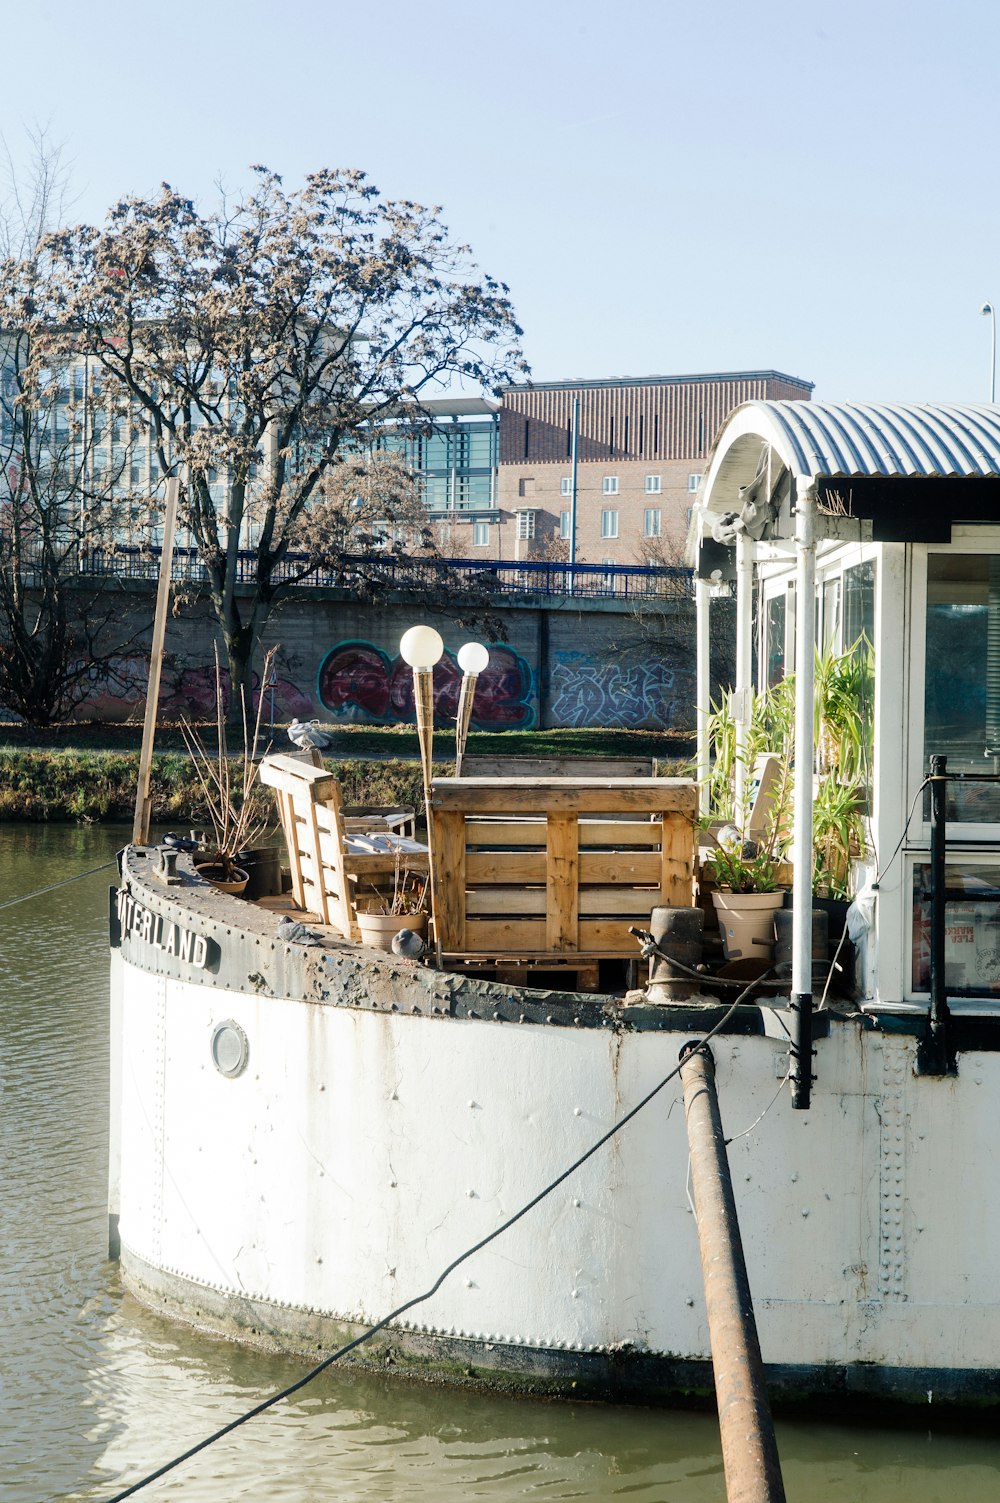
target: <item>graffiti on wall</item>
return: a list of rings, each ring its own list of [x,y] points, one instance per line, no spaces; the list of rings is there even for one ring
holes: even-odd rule
[[[688,713],[694,687],[691,675],[661,661],[626,664],[594,659],[584,652],[563,652],[556,653],[551,673],[551,724],[566,727],[613,727],[634,728],[669,725]]]
[[[324,658],[318,672],[318,698],[332,718],[345,723],[376,724],[413,723],[415,719],[411,668],[397,655],[392,657],[369,641],[353,640],[338,643]],[[535,722],[533,673],[527,661],[508,646],[490,646],[490,664],[478,677],[473,705],[471,727],[480,730],[529,729]],[[453,654],[447,651],[434,670],[434,695],[435,723],[445,726],[455,722],[462,675]]]
[[[148,657],[142,653],[120,655],[90,670],[87,692],[78,713],[108,720],[127,719],[144,706],[148,676]],[[216,710],[215,666],[185,666],[166,660],[162,672],[159,713],[162,720],[179,720],[182,716],[196,722],[214,717]],[[274,683],[274,720],[309,717],[313,711],[312,699],[287,678],[277,677]],[[224,668],[221,673],[223,704],[229,706],[229,674]],[[253,708],[255,712],[259,695],[260,677],[255,671],[253,675]],[[271,720],[269,693],[264,715]]]

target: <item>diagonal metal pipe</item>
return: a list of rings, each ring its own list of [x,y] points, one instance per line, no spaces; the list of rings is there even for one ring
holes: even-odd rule
[[[714,1060],[708,1046],[696,1040],[683,1046],[681,1071],[691,1166],[691,1178],[704,1284],[728,1503],[784,1503],[785,1495],[765,1380],[716,1090]]]

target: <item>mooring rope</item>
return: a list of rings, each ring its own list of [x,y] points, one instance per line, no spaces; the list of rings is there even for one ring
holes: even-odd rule
[[[70,877],[20,896],[0,903],[0,910],[41,896],[69,884],[117,866],[117,858]]]

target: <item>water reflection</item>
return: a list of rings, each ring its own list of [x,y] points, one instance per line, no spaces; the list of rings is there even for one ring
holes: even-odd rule
[[[108,871],[0,913],[0,1412],[0,1487],[7,1503],[104,1499],[304,1373],[300,1361],[250,1351],[164,1322],[123,1295],[106,1250],[107,987],[106,930]],[[238,1431],[138,1497],[216,1503],[238,1500],[456,1500],[674,1500],[685,1503],[719,1503],[725,1496],[716,1424],[711,1416],[512,1400],[408,1383],[389,1376],[331,1370],[292,1399]],[[959,1489],[964,1503],[992,1503],[1000,1484],[1000,1445],[990,1440],[799,1424],[778,1426],[788,1498],[826,1503],[949,1503]],[[0,902],[108,860],[127,832],[119,830],[0,826]]]

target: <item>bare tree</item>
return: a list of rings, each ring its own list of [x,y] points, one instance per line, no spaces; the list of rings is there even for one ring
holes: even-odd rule
[[[278,175],[256,167],[250,191],[204,215],[166,184],[154,199],[126,198],[111,210],[103,229],[81,226],[46,237],[43,304],[47,325],[67,360],[85,355],[100,366],[108,388],[143,419],[162,474],[179,473],[183,480],[181,520],[196,542],[228,658],[234,703],[250,684],[252,656],[279,595],[341,559],[354,533],[338,487],[359,452],[376,448],[385,425],[423,420],[419,399],[457,377],[493,388],[526,373],[507,287],[475,269],[467,247],[452,242],[435,209],[383,198],[360,171],[326,170],[310,175],[301,190],[286,192]]]
[[[119,584],[86,577],[83,571],[94,547],[121,532],[129,477],[127,445],[99,449],[102,428],[93,413],[94,393],[62,360],[39,313],[39,244],[53,216],[64,209],[67,177],[59,149],[42,130],[30,134],[31,159],[21,175],[5,142],[1,145],[5,176],[0,219],[0,409],[0,702],[33,724],[47,725],[68,715],[87,694],[93,681],[132,640],[127,599]],[[101,416],[115,420],[104,405]]]

